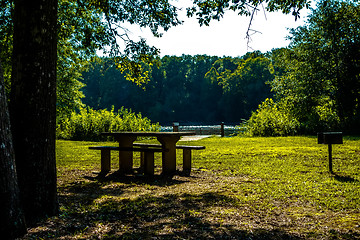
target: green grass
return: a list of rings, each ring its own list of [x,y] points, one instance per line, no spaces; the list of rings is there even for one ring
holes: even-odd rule
[[[260,180],[255,186],[251,186],[252,190],[268,199],[274,199],[283,201],[291,197],[311,202],[320,207],[339,210],[346,209],[353,209],[359,207],[360,199],[359,187],[360,175],[360,141],[345,140],[343,145],[333,145],[333,167],[334,175],[328,174],[328,150],[326,145],[318,145],[315,138],[305,137],[279,137],[277,138],[231,138],[221,139],[217,138],[206,140],[201,144],[207,145],[207,150],[200,153],[200,160],[195,161],[195,166],[202,167],[226,176],[246,176]],[[244,186],[239,186],[240,190]]]
[[[223,138],[214,137],[192,142],[181,143],[207,146],[205,150],[193,151],[193,170],[190,177],[179,174],[171,178],[160,177],[161,165],[160,154],[156,154],[156,176],[152,178],[136,176],[118,176],[112,172],[106,178],[98,179],[96,174],[100,168],[100,151],[87,150],[90,145],[116,145],[116,143],[105,143],[57,141],[57,158],[59,195],[61,210],[60,216],[49,219],[36,228],[30,229],[30,233],[23,239],[53,238],[74,239],[230,239],[360,239],[360,138],[344,138],[344,145],[333,145],[333,175],[328,172],[327,145],[317,145],[317,139],[313,137],[289,137],[257,138],[239,137]],[[118,168],[117,153],[112,155],[112,167],[114,171]],[[181,171],[182,151],[178,151],[178,167]],[[134,162],[138,166],[139,157],[135,155]]]

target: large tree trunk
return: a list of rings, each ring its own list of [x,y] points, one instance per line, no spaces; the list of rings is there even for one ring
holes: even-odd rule
[[[19,190],[17,180],[15,166],[15,160],[10,127],[10,121],[7,103],[4,83],[2,66],[0,60],[0,197],[0,235],[2,239],[13,239],[21,236],[26,233],[26,229],[25,222],[22,210],[20,206]]]
[[[58,201],[56,189],[55,131],[56,117],[56,72],[57,50],[57,0],[15,0],[14,23],[14,34],[11,96],[10,107],[10,112],[19,186],[21,203],[23,207],[27,224],[32,225],[41,219],[58,213]]]

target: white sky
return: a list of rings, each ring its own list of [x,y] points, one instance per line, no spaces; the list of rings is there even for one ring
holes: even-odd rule
[[[247,44],[246,33],[249,23],[250,17],[239,16],[232,11],[226,12],[222,21],[214,21],[210,22],[210,26],[204,26],[200,27],[195,18],[187,18],[184,12],[180,14],[180,19],[184,21],[183,25],[176,26],[164,33],[163,37],[159,38],[153,37],[149,29],[144,29],[141,30],[137,27],[130,27],[131,38],[141,36],[147,40],[148,44],[159,48],[161,52],[161,56],[168,55],[173,55],[180,56],[183,54],[195,55],[200,54],[204,54],[212,56],[230,56],[234,57],[241,56],[248,52],[259,50],[264,53],[274,48],[285,47],[290,43],[285,38],[289,33],[288,28],[294,28],[303,25],[310,10],[304,9],[300,12],[301,18],[296,21],[291,14],[285,15],[280,12],[271,13],[260,10],[255,16],[251,28],[260,32],[252,35],[248,48]]]

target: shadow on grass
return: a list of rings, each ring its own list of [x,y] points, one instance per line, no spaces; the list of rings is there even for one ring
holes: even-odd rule
[[[173,186],[184,182],[161,176],[150,178],[134,176],[126,176],[110,175],[101,179],[89,178],[93,181],[81,181],[75,182],[59,189],[59,197],[61,208],[61,216],[45,222],[35,231],[27,235],[24,239],[147,239],[301,239],[300,237],[288,233],[280,229],[266,229],[258,225],[251,226],[252,222],[243,222],[236,212],[232,217],[215,209],[237,208],[237,200],[217,192],[207,192],[199,194],[194,194],[174,192],[164,192],[159,188],[177,187]],[[141,191],[145,184],[157,187],[156,193],[151,191],[145,194],[136,193],[137,188]],[[125,197],[125,193],[136,191],[131,197]]]
[[[101,182],[111,182],[109,181],[130,184],[138,184],[142,185],[144,184],[158,186],[169,186],[184,183],[187,181],[174,180],[172,175],[158,175],[148,176],[141,174],[133,174],[127,175],[119,174],[118,172],[114,172],[105,176],[99,175],[93,180],[97,180]],[[179,175],[182,173],[178,172],[175,174]]]
[[[334,173],[331,175],[335,178],[334,179],[340,182],[349,183],[357,182],[359,181],[351,177],[347,176],[340,175],[336,173]]]
[[[69,235],[79,235],[80,231],[83,236],[90,236],[95,239],[301,239],[300,237],[287,233],[283,230],[275,229],[252,228],[248,230],[239,229],[236,223],[223,223],[219,220],[220,216],[216,217],[212,215],[209,208],[222,204],[226,204],[230,205],[234,204],[234,199],[223,196],[217,193],[206,193],[201,195],[183,194],[172,194],[156,197],[149,195],[139,197],[133,200],[125,199],[120,201],[109,199],[103,201],[98,205],[96,210],[83,214],[68,215],[66,223],[70,223],[64,229],[63,233],[55,237],[63,237]],[[94,230],[99,223],[104,227],[104,233],[97,232],[98,236],[94,236]]]
[[[243,216],[237,212],[242,210],[236,198],[218,192],[208,191],[200,194],[190,193],[162,191],[162,188],[174,187],[185,182],[161,176],[156,176],[148,178],[131,175],[131,176],[110,175],[102,178],[85,177],[91,180],[75,182],[60,189],[60,195],[61,213],[60,217],[44,223],[37,232],[28,235],[26,239],[126,239],[254,239],[304,239],[308,237],[297,234],[293,234],[286,231],[288,226],[282,226],[274,222],[269,226],[259,213],[254,213]],[[156,191],[141,192],[145,185],[157,187]],[[129,198],[129,192],[133,193]]]

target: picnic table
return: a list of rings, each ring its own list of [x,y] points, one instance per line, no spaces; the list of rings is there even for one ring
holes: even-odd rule
[[[160,143],[163,149],[167,149],[162,154],[162,174],[172,174],[176,172],[176,144],[182,136],[186,136],[195,135],[195,132],[105,132],[101,134],[107,136],[112,136],[119,144],[119,167],[121,172],[127,173],[131,173],[133,170],[133,151],[120,151],[126,148],[131,149],[135,146],[133,144],[137,137],[156,137]]]

